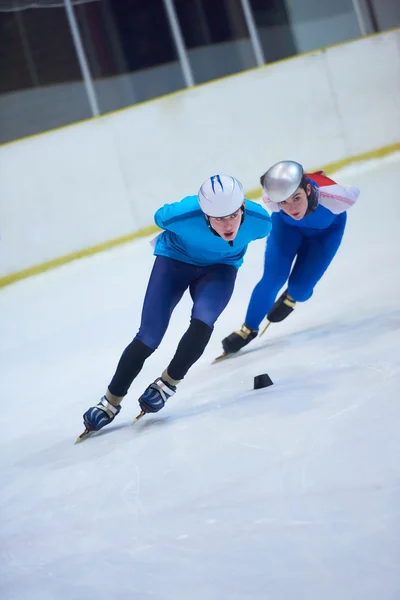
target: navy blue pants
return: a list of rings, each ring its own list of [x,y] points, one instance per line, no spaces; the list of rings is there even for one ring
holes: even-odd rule
[[[281,220],[275,222],[266,247],[263,277],[254,288],[248,307],[245,322],[248,327],[256,330],[271,308],[279,291],[287,283],[288,294],[297,302],[304,302],[312,296],[314,288],[323,275],[333,259],[341,243],[346,223],[347,215],[345,211],[339,215],[330,227],[321,230],[292,227]]]
[[[155,260],[145,296],[140,327],[135,339],[139,340],[151,348],[156,349],[161,342],[167,329],[173,311],[185,292],[188,288],[193,302],[191,317],[205,323],[213,329],[214,324],[227,305],[232,295],[238,269],[230,265],[218,264],[206,267],[199,267],[186,263],[176,261],[167,257],[159,256]]]
[[[116,372],[109,386],[110,392],[117,396],[124,396],[148,357],[160,344],[167,330],[172,312],[188,288],[193,302],[190,326],[180,341],[174,357],[167,368],[168,374],[172,379],[179,380],[183,378],[191,366],[202,354],[209,340],[216,321],[227,305],[232,295],[238,270],[232,265],[218,264],[205,267],[199,267],[158,255],[154,263],[143,304],[141,323],[137,335],[124,351],[118,364]]]

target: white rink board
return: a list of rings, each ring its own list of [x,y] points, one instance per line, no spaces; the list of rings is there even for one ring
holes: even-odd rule
[[[270,163],[285,158],[297,159],[310,169],[400,142],[400,31],[396,30],[315,52],[207,84],[93,120],[0,147],[0,277],[132,232],[152,224],[154,211],[162,204],[196,192],[202,181],[216,172],[230,173],[241,179],[247,190],[256,188],[261,174]]]

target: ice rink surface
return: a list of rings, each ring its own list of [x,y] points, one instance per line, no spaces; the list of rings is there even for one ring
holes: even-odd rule
[[[137,396],[166,367],[188,325],[191,305],[187,294],[176,310],[166,337],[134,383],[114,424],[78,446],[73,441],[83,431],[82,413],[103,395],[120,355],[138,328],[141,306],[153,258],[147,238],[0,289],[0,371],[1,391],[0,596],[2,600],[355,600],[400,600],[400,269],[399,194],[400,156],[342,171],[337,180],[361,187],[361,197],[349,213],[348,225],[340,251],[309,302],[300,305],[284,323],[274,325],[236,358],[211,366],[212,359],[221,351],[221,338],[241,326],[252,288],[261,275],[265,241],[252,244],[240,273],[232,301],[218,321],[211,342],[165,409],[132,425],[138,411]],[[253,376],[268,372],[275,385],[254,392]]]

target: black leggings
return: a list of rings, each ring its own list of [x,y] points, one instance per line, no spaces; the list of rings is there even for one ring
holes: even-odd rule
[[[181,339],[179,343],[175,354],[167,369],[168,375],[175,380],[182,380],[190,368],[202,355],[207,345],[213,330],[209,325],[192,317],[190,326]],[[133,381],[142,369],[145,361],[155,350],[146,345],[138,339],[134,339],[125,349],[120,359],[115,373],[109,385],[109,390],[113,395],[121,397],[126,395]]]

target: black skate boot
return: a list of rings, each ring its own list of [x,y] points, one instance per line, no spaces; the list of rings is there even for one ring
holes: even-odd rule
[[[296,305],[296,301],[290,296],[286,289],[276,301],[270,310],[267,316],[267,320],[272,323],[280,322],[284,320],[294,309]]]
[[[244,324],[243,324],[240,330],[234,332],[222,340],[223,351],[227,354],[232,354],[237,352],[240,350],[255,338],[256,338],[258,334],[258,330],[253,330],[249,328]]]

